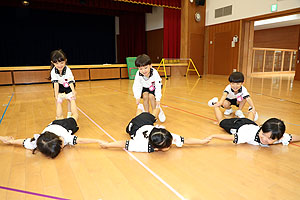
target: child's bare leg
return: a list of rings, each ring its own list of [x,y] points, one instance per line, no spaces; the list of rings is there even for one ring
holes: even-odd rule
[[[56,119],[62,119],[63,118],[62,111],[62,102],[57,102],[56,100]]]
[[[231,103],[229,101],[225,100],[224,101],[222,106],[226,109],[230,109],[231,107]]]
[[[73,100],[70,100],[70,106],[72,114],[72,116],[77,122],[78,118],[78,113],[76,104],[75,100],[71,99]]]
[[[153,109],[152,110],[152,115],[156,116],[155,117],[156,119],[160,111],[160,108],[155,108]]]
[[[149,112],[149,93],[148,92],[144,92],[143,95],[143,103],[145,111],[145,112]]]
[[[71,103],[68,99],[68,112],[72,112],[71,109]]]
[[[240,102],[239,107],[239,108],[237,109],[242,110],[246,102],[246,99],[244,99]]]
[[[155,96],[153,94],[149,94],[149,100],[152,108],[152,112],[156,107],[156,103]]]
[[[223,114],[221,111],[219,107],[214,107],[215,116],[218,122],[218,124],[224,119]]]

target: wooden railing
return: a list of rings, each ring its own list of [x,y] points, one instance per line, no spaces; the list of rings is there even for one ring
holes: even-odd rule
[[[286,49],[264,48],[253,48],[253,60],[251,70],[252,74],[256,74],[265,73],[263,74],[272,73],[295,73],[296,57],[297,50],[291,49]]]

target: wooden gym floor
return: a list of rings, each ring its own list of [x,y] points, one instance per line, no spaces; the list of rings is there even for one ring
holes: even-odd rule
[[[25,199],[84,199],[88,200],[145,199],[252,199],[300,199],[300,142],[288,146],[276,145],[266,148],[244,144],[236,145],[229,141],[214,140],[210,144],[199,146],[187,146],[180,148],[172,147],[168,152],[142,153],[128,153],[121,149],[102,149],[96,144],[80,145],[65,148],[57,158],[51,159],[47,158],[40,153],[33,154],[22,147],[0,144],[0,199],[18,200]],[[184,77],[170,77],[167,81],[163,79],[163,97],[161,102],[167,119],[163,125],[171,132],[187,137],[203,138],[214,133],[226,133],[215,124],[213,109],[207,106],[207,101],[216,96],[220,98],[225,87],[228,83],[227,76],[207,75],[200,79],[194,76]],[[132,80],[122,79],[84,82],[77,82],[77,105],[79,109],[79,126],[78,137],[97,138],[108,141],[129,139],[124,130],[126,125],[135,114],[136,109],[135,100],[132,94]],[[0,136],[10,135],[19,138],[31,137],[35,133],[40,133],[55,117],[55,103],[51,84],[35,84],[31,85],[0,86],[1,115]],[[294,81],[289,75],[280,77],[248,78],[245,83],[256,106],[259,116],[258,124],[271,117],[278,117],[285,121],[288,133],[300,134],[300,81]]]

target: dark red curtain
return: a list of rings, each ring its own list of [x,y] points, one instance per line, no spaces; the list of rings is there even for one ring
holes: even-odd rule
[[[113,0],[116,1],[121,1],[131,3],[137,4],[141,4],[153,6],[158,6],[174,8],[181,8],[181,0]]]
[[[180,58],[180,42],[181,22],[181,10],[177,9],[164,8],[164,49],[163,54],[164,58]]]
[[[130,14],[120,15],[119,21],[120,35],[120,58],[119,62],[122,63],[126,63],[126,57],[134,57],[140,54],[146,53],[146,41],[145,20],[145,14],[143,13],[128,13]]]

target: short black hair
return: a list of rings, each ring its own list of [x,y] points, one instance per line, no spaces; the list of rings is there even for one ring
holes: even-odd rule
[[[151,64],[152,63],[150,57],[148,55],[144,54],[137,56],[136,60],[135,61],[135,66],[138,67],[146,66]]]
[[[264,122],[261,128],[261,129],[263,132],[264,133],[271,132],[271,139],[275,139],[279,140],[283,135],[285,132],[286,128],[284,122],[282,120],[275,118],[271,118]]]
[[[151,132],[149,136],[149,143],[153,146],[151,147],[161,149],[170,147],[172,143],[173,138],[170,132],[163,128],[158,128],[154,127]]]
[[[230,83],[243,83],[244,81],[244,75],[240,72],[233,72],[229,77],[228,79]]]
[[[42,134],[41,134],[37,140],[37,149],[45,155],[49,157],[54,158],[59,154],[61,150],[62,141],[56,134],[47,131]]]

